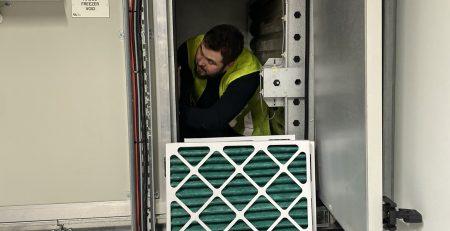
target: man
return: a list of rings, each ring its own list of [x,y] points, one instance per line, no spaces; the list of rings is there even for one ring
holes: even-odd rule
[[[260,80],[259,73],[261,65],[256,57],[247,49],[243,47],[243,35],[238,29],[230,25],[217,25],[204,35],[197,36],[186,41],[178,50],[178,61],[181,84],[180,103],[180,116],[181,138],[196,137],[217,137],[251,135],[270,135],[270,129],[267,110],[267,106],[260,96]]]

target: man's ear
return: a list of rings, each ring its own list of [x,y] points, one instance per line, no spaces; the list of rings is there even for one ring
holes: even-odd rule
[[[227,71],[229,67],[230,68],[233,64],[234,66],[234,62],[235,61],[231,62],[224,67],[224,71]]]

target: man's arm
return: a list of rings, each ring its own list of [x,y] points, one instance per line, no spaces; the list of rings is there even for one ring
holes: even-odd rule
[[[183,119],[188,127],[199,130],[224,130],[229,128],[229,122],[237,116],[247,104],[258,88],[260,83],[259,78],[259,72],[255,72],[235,80],[229,85],[224,93],[215,104],[208,108],[186,107],[182,112]]]

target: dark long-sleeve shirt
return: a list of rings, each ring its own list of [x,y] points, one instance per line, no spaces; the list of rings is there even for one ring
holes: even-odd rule
[[[231,82],[221,97],[219,95],[219,87],[222,76],[208,77],[205,90],[194,105],[190,100],[194,90],[193,84],[194,84],[192,73],[189,67],[188,60],[188,56],[186,42],[178,50],[177,58],[180,69],[181,84],[180,101],[180,114],[181,138],[208,137],[214,137],[235,136],[239,135],[229,126],[229,122],[235,118],[243,109],[254,94],[259,85],[259,71],[249,74]]]

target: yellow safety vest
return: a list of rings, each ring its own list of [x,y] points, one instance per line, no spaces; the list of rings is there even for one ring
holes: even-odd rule
[[[254,95],[243,109],[229,124],[237,133],[248,136],[251,135],[270,135],[270,127],[268,113],[268,106],[260,96],[260,86],[256,91]],[[244,49],[235,61],[233,65],[226,71],[221,80],[219,87],[219,97],[221,97],[231,82],[241,77],[260,70],[261,69],[261,65],[258,60],[248,49],[244,48]],[[195,57],[197,50],[203,39],[204,35],[200,35],[187,40],[188,61],[194,80],[194,94],[193,99],[195,103],[198,100],[206,88],[207,80],[199,78],[195,70]]]

